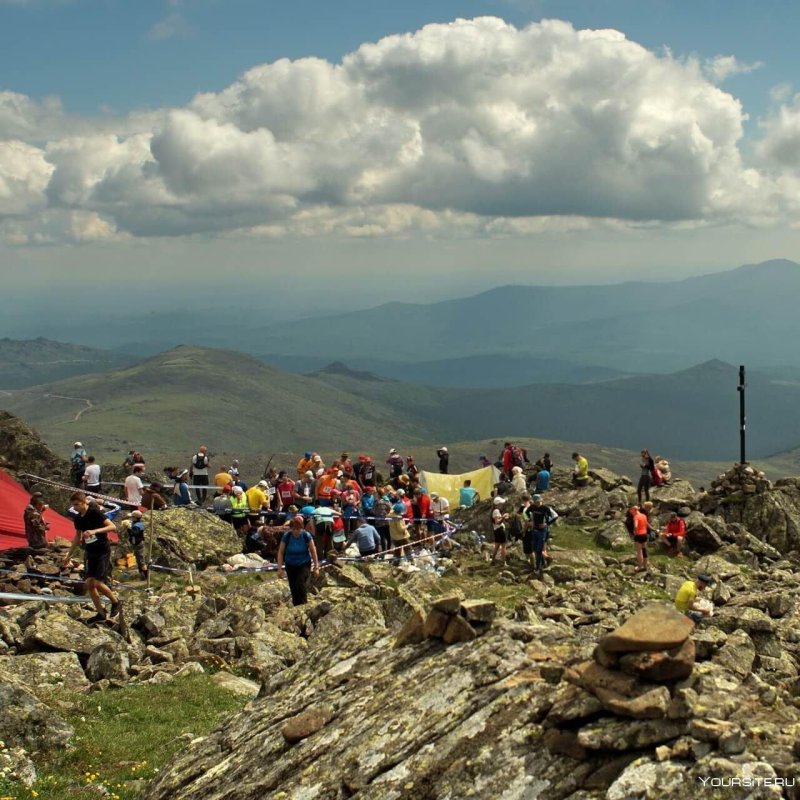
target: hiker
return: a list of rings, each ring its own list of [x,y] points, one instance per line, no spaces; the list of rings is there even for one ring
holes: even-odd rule
[[[315,487],[315,497],[318,505],[325,506],[331,505],[334,491],[340,492],[340,484],[338,478],[338,470],[334,468],[324,470],[317,480]]]
[[[302,507],[309,504],[313,500],[315,489],[315,483],[313,471],[307,470],[301,476],[298,481],[295,482],[293,494],[293,504],[299,507]]]
[[[232,477],[230,472],[221,468],[220,471],[215,474],[213,478],[213,483],[217,490],[221,490],[225,486],[231,483]]]
[[[381,542],[381,538],[375,527],[362,518],[357,519],[357,526],[351,535],[348,540],[348,545],[355,541],[358,547],[360,556],[365,558],[379,554],[382,549]]]
[[[667,552],[669,556],[683,558],[682,548],[686,533],[686,523],[679,515],[677,511],[672,511],[669,519],[665,527],[660,534],[662,540],[667,548]]]
[[[572,482],[575,487],[579,488],[587,486],[589,482],[589,464],[587,458],[576,452],[572,452],[572,458],[576,465],[572,473]]]
[[[466,479],[462,487],[459,491],[459,504],[461,508],[469,508],[481,501],[478,491],[472,487],[470,479]]]
[[[674,602],[676,609],[691,619],[694,623],[698,623],[713,615],[713,603],[703,598],[698,598],[698,594],[705,588],[714,585],[714,581],[708,574],[700,574],[694,579],[685,581],[680,587],[675,595]]]
[[[385,462],[389,468],[389,478],[396,484],[398,479],[403,471],[404,462],[402,457],[395,448],[391,448],[388,453],[388,457]]]
[[[50,526],[43,518],[43,513],[48,507],[41,492],[35,492],[31,495],[29,503],[24,510],[23,517],[27,542],[29,547],[33,549],[45,549],[48,545],[46,538],[46,533]]]
[[[221,489],[220,493],[215,496],[212,502],[212,511],[222,520],[231,523],[232,519],[231,515],[232,511],[231,496],[232,488],[229,483]]]
[[[431,498],[422,488],[418,487],[414,490],[412,504],[415,521],[415,527],[418,538],[424,538],[424,530],[430,530],[431,526]]]
[[[141,505],[142,501],[142,493],[144,486],[143,482],[141,478],[144,472],[144,467],[141,465],[136,465],[132,474],[126,477],[124,482],[125,498],[128,502],[137,506]]]
[[[95,456],[91,455],[87,457],[85,469],[82,478],[86,491],[97,494],[101,493],[101,468],[96,462]]]
[[[436,452],[437,456],[439,459],[439,470],[440,474],[448,474],[449,462],[449,452],[447,446],[440,446]]]
[[[542,457],[535,462],[535,467],[539,470],[545,470],[549,473],[553,472],[552,471],[552,462],[551,457],[549,452],[545,452]]]
[[[240,472],[239,468],[240,464],[239,460],[234,459],[231,466],[227,471],[229,475],[234,483],[240,476]]]
[[[192,505],[192,501],[188,486],[189,471],[185,469],[178,474],[173,490],[173,505],[183,507]]]
[[[278,577],[282,577],[285,569],[287,576],[294,606],[304,605],[307,601],[307,584],[309,576],[309,567],[315,576],[319,575],[319,563],[314,540],[310,533],[303,528],[304,520],[301,515],[295,515],[290,522],[289,531],[282,536],[277,555]]]
[[[165,499],[161,494],[163,487],[160,483],[152,482],[148,486],[143,488],[142,495],[141,505],[144,509],[151,510],[161,510],[167,507],[167,503]]]
[[[397,565],[401,557],[411,561],[411,553],[408,547],[410,540],[410,536],[404,516],[406,512],[406,507],[402,502],[398,501],[394,505],[389,515],[389,528],[392,547],[394,554],[393,563]]]
[[[267,481],[262,479],[257,484],[246,491],[245,494],[248,506],[248,516],[250,524],[257,527],[262,522],[262,514],[270,511],[269,490],[269,485]]]
[[[662,485],[670,483],[671,479],[671,468],[668,460],[662,456],[655,456],[654,460],[655,462],[656,468],[660,474],[662,479]]]
[[[363,505],[368,497],[374,498],[374,503],[371,513],[369,517],[372,521],[381,539],[381,550],[388,550],[391,546],[391,541],[389,523],[388,517],[391,510],[391,496],[389,492],[385,491],[379,495],[375,490],[370,487],[371,491],[366,492],[362,501],[362,507],[367,514],[365,505]]]
[[[285,519],[289,506],[293,505],[295,501],[295,482],[291,480],[286,470],[280,470],[277,479],[275,490],[275,500],[276,504],[275,511],[282,515],[279,519]]]
[[[545,505],[541,496],[537,494],[531,498],[531,504],[526,510],[526,516],[529,522],[529,548],[535,557],[534,562],[534,568],[540,578],[543,576],[545,565],[550,560],[546,550],[546,544],[549,537],[549,527],[557,517],[553,509]]]
[[[482,468],[484,468],[492,466],[492,462],[489,460],[485,454],[480,454],[478,459],[480,463]]]
[[[512,469],[512,474],[511,481],[514,491],[520,492],[524,492],[526,488],[526,482],[522,467],[518,466],[514,466]]]
[[[329,548],[331,543],[334,530],[334,520],[337,516],[341,518],[341,513],[335,505],[336,501],[334,495],[328,505],[324,505],[320,502],[314,507],[311,519],[313,523],[313,528],[315,543],[319,552],[325,553]]]
[[[649,523],[647,517],[640,508],[639,506],[633,506],[628,510],[625,522],[626,527],[633,537],[635,545],[637,563],[634,572],[648,571],[648,557],[647,548]]]
[[[148,575],[148,567],[145,556],[145,528],[142,518],[142,512],[138,510],[134,510],[130,515],[131,523],[128,533],[128,539],[133,551],[136,561],[137,568],[142,579],[147,579]]]
[[[339,457],[339,467],[343,473],[344,477],[348,480],[354,479],[353,469],[353,465],[348,452],[343,450]]]
[[[117,596],[105,583],[111,572],[111,552],[108,534],[116,530],[114,523],[107,519],[97,507],[90,506],[87,496],[82,492],[76,492],[71,496],[70,501],[77,514],[74,520],[76,534],[63,562],[64,570],[69,566],[73,552],[81,546],[85,550],[85,584],[97,613],[87,622],[97,622],[116,617],[120,613],[121,603]],[[107,615],[100,599],[101,594],[111,601],[110,611]]]
[[[420,470],[416,464],[413,456],[407,456],[406,459],[406,472],[408,476],[410,481],[412,481],[418,477]]]
[[[493,564],[498,554],[501,556],[502,565],[506,567],[506,554],[507,534],[505,522],[509,519],[509,515],[501,510],[506,501],[505,498],[497,496],[493,501],[493,509],[491,513],[491,521],[493,529],[494,543],[494,549],[491,558]]]
[[[201,445],[196,453],[192,456],[189,474],[192,479],[193,484],[197,487],[207,487],[209,484],[209,472],[210,462],[207,453],[207,446]],[[205,488],[196,488],[196,495],[198,505],[205,504],[209,491]]]
[[[249,507],[248,499],[243,489],[238,486],[233,486],[230,499],[231,509],[231,523],[238,534],[244,533],[249,527],[248,515]]]
[[[314,469],[313,453],[310,451],[306,451],[301,459],[299,459],[297,463],[297,472],[298,478],[302,478],[305,473]]]
[[[364,455],[359,457],[359,463],[360,465],[357,477],[359,485],[364,489],[368,486],[376,487],[377,479],[377,470],[370,456]]]
[[[80,441],[76,441],[73,446],[73,450],[70,456],[70,466],[73,485],[78,488],[82,487],[85,467],[87,459],[87,453]]]
[[[644,493],[645,498],[648,502],[650,498],[649,490],[651,486],[652,478],[652,474],[655,469],[655,462],[646,448],[640,451],[640,475],[637,487],[637,498],[640,505],[642,504],[642,494]]]
[[[545,467],[540,467],[534,478],[535,484],[535,493],[540,494],[548,490],[551,476],[551,472]]]
[[[503,450],[501,456],[502,472],[504,476],[510,480],[513,466],[514,466],[514,457],[512,443],[507,441],[503,446]]]
[[[430,497],[430,511],[432,519],[432,524],[431,528],[434,533],[443,533],[445,529],[444,521],[449,519],[450,507],[448,499],[440,495],[436,492],[431,492]]]
[[[133,472],[133,468],[138,464],[145,466],[144,458],[137,450],[130,450],[124,460],[122,465],[130,475]]]

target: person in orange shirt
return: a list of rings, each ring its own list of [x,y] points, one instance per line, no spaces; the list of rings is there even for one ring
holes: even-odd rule
[[[633,530],[633,535],[636,551],[637,565],[634,572],[648,571],[648,555],[646,545],[648,540],[649,522],[647,517],[643,511],[637,506],[633,506],[628,513],[632,516]]]
[[[306,451],[301,459],[297,463],[297,470],[298,478],[302,478],[305,472],[314,469],[313,453],[310,451]]]

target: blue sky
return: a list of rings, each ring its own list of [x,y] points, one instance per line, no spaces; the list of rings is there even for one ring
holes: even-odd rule
[[[70,112],[87,114],[185,104],[197,92],[223,89],[248,67],[284,57],[293,58],[316,55],[335,62],[362,43],[390,34],[416,30],[428,23],[484,15],[498,15],[518,25],[548,17],[570,20],[578,28],[615,28],[651,49],[669,48],[677,55],[734,55],[742,61],[763,63],[759,70],[732,78],[729,84],[753,115],[761,114],[768,105],[771,86],[794,81],[797,66],[796,35],[800,22],[800,4],[786,0],[479,0],[392,3],[367,0],[293,0],[289,3],[265,0],[0,0],[0,74],[4,88],[35,96],[59,95]]]
[[[23,302],[0,298],[0,313],[41,306],[90,286],[96,297],[113,297],[120,280],[144,299],[148,293],[131,275],[180,287],[186,296],[208,304],[222,270],[235,269],[249,285],[262,278],[274,303],[306,294],[289,276],[298,272],[327,291],[318,304],[341,297],[361,307],[390,299],[439,299],[508,283],[572,283],[679,277],[780,257],[800,260],[800,104],[795,83],[800,4],[783,0],[480,0],[390,3],[362,0],[271,2],[255,0],[0,0],[0,264]]]

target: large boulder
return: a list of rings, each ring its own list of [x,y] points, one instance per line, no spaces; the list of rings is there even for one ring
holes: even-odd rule
[[[63,748],[74,733],[73,728],[23,687],[0,682],[0,708],[4,709],[0,717],[0,739],[7,745],[23,747],[30,751],[49,750]]]
[[[76,652],[42,652],[23,655],[0,657],[0,680],[23,686],[44,701],[53,696],[54,691],[63,690],[68,693],[89,689],[89,684]]]
[[[38,618],[24,630],[23,647],[29,651],[44,649],[76,653],[87,656],[98,646],[112,639],[121,640],[119,636],[107,628],[92,627],[59,611],[54,611]]]
[[[608,653],[667,650],[680,647],[689,636],[692,630],[692,623],[672,606],[664,604],[651,604],[630,617],[623,625],[601,639],[600,646]]]
[[[231,526],[213,514],[201,509],[170,508],[152,514],[153,528],[153,561],[159,565],[179,568],[192,564],[201,569],[213,565],[221,565],[231,556],[242,551],[242,541]],[[150,514],[145,519],[147,536],[150,537]]]
[[[717,511],[726,521],[740,523],[750,532],[782,553],[800,550],[800,489],[795,482],[787,482],[774,489],[761,493],[726,497],[721,500]]]

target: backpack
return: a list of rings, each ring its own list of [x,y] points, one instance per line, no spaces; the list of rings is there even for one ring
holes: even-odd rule
[[[513,466],[524,467],[525,460],[523,452],[520,448],[516,446],[512,446],[512,460]]]
[[[558,513],[550,506],[545,506],[546,522],[548,526],[552,525],[556,522],[559,517]]]
[[[194,456],[193,465],[195,469],[205,469],[207,465],[206,462],[206,455],[198,453]]]
[[[524,530],[521,515],[516,514],[511,517],[509,524],[509,535],[513,541],[518,541],[522,539]]]
[[[635,531],[634,520],[632,513],[626,512],[625,517],[624,524],[626,529],[631,536],[633,536]]]

